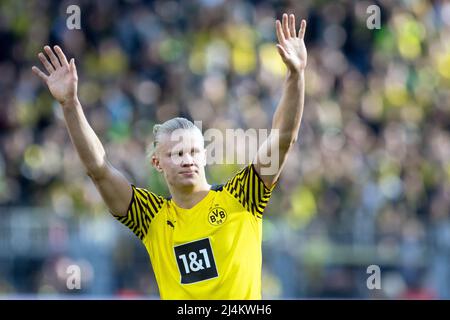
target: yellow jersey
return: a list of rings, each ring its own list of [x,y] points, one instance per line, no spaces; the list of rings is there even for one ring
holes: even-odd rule
[[[148,251],[162,299],[261,299],[262,243],[262,216],[275,184],[270,189],[265,186],[252,163],[240,171],[223,185],[212,187],[208,194],[191,209],[180,208],[173,200],[165,198],[145,189],[132,186],[133,196],[126,216],[116,218],[134,232],[142,241]]]

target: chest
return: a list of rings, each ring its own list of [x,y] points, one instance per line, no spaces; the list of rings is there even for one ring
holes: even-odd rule
[[[175,208],[169,208],[168,212],[168,220],[173,220],[173,225],[171,233],[167,239],[174,245],[188,242],[204,238],[219,239],[223,246],[232,241],[235,234],[245,227],[246,222],[246,212],[239,207],[226,201],[219,201],[213,200],[193,210],[185,211],[180,211]]]
[[[252,214],[247,211],[233,198],[225,198],[220,199],[212,199],[191,210],[179,210],[175,207],[169,205],[155,222],[157,222],[150,231],[146,246],[152,254],[152,261],[162,270],[166,270],[170,266],[175,278],[181,277],[181,283],[192,283],[216,277],[224,272],[226,268],[240,265],[247,262],[249,252],[258,252],[257,248],[261,241],[261,225]]]

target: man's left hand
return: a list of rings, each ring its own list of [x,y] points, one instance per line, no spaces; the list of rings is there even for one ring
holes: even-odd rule
[[[283,61],[291,73],[297,72],[297,73],[301,72],[306,68],[307,60],[307,53],[304,41],[304,36],[306,28],[306,21],[302,20],[298,34],[296,33],[295,24],[295,16],[292,14],[288,15],[283,13],[282,22],[276,19],[276,31],[278,40],[277,49]]]

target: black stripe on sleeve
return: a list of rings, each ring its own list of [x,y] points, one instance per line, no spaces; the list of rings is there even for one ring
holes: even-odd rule
[[[270,198],[272,191],[275,186],[275,184],[269,190],[258,174],[252,163],[239,172],[225,184],[224,188],[241,203],[242,206],[256,217],[261,218],[264,210]]]
[[[146,237],[148,231],[152,220],[160,210],[164,203],[164,199],[161,197],[143,188],[138,188],[131,184],[133,190],[132,197],[126,216],[115,216],[117,220],[129,228],[137,236],[142,240]]]

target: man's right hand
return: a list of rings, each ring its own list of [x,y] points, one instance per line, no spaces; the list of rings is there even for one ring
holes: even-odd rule
[[[45,68],[50,75],[47,75],[34,65],[32,68],[33,72],[41,78],[47,85],[54,98],[63,106],[67,103],[77,99],[77,86],[78,78],[75,63],[73,57],[69,64],[63,52],[59,46],[54,46],[55,54],[49,46],[45,46],[44,49],[50,59],[50,62],[48,59],[41,51],[38,56]]]

